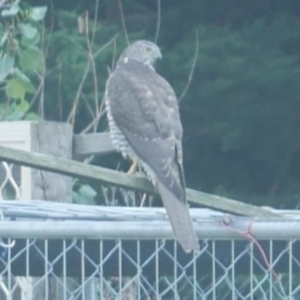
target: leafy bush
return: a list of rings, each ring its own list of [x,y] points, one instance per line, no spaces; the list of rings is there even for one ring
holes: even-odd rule
[[[36,92],[36,88],[31,81],[37,78],[37,73],[42,73],[45,69],[44,56],[40,48],[41,31],[40,22],[44,19],[47,9],[46,7],[33,7],[26,9],[22,9],[18,2],[2,7],[1,14],[2,23],[0,25],[0,35],[1,39],[0,46],[0,82],[5,91],[2,95],[0,105],[0,120],[19,120],[25,118],[30,119],[37,118],[37,114],[29,114],[29,103],[27,95],[32,94]]]

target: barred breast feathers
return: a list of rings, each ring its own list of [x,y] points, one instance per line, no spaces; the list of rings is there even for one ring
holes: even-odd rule
[[[107,94],[105,98],[106,111],[110,130],[110,134],[112,143],[116,150],[121,153],[124,158],[129,158],[133,160],[135,160],[139,158],[137,156],[131,148],[124,136],[124,135],[117,126],[113,118],[108,97],[107,98]],[[140,160],[138,160],[138,162],[141,167],[142,168],[153,185],[156,185],[155,174],[151,168],[146,164]]]

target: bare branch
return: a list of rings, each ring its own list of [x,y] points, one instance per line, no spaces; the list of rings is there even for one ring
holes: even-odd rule
[[[157,23],[156,32],[154,40],[155,43],[157,43],[158,38],[160,30],[161,20],[161,0],[157,0]]]
[[[124,16],[122,4],[121,0],[118,0],[119,8],[122,24],[123,29],[126,39],[128,45],[130,45],[130,42],[128,34],[126,27],[126,24]]]
[[[91,44],[95,43],[94,42],[97,25],[98,17],[99,1],[99,0],[96,0],[96,3],[94,13],[95,11],[94,16],[94,26],[92,31]]]
[[[94,81],[94,85],[95,97],[94,95],[95,103],[95,110],[97,111],[99,110],[98,101],[98,80],[96,66],[93,54],[91,41],[89,37],[89,30],[86,30],[86,40],[88,52],[89,60],[92,67],[93,77]],[[88,14],[86,14],[86,28],[88,29],[89,24],[88,20],[89,22]],[[95,29],[95,26],[94,27]]]
[[[178,99],[178,102],[180,102],[183,98],[188,90],[191,83],[194,72],[196,65],[198,56],[199,44],[199,38],[198,29],[196,32],[196,39],[195,52],[192,65],[188,79],[187,83],[183,91]]]
[[[45,95],[44,91],[45,85],[45,78],[44,73],[41,77],[41,92],[39,93],[40,97],[39,108],[40,113],[40,117],[43,121],[44,119],[44,111]]]
[[[116,62],[117,50],[117,44],[115,39],[114,44],[113,58],[112,61],[112,68],[114,68]]]
[[[97,127],[97,125],[100,120],[105,114],[105,110],[103,108],[102,112],[101,109],[93,120],[86,128],[81,131],[81,134],[87,133],[92,127]]]
[[[82,95],[82,97],[84,101],[85,105],[86,104],[88,112],[89,112],[93,120],[95,119],[97,112],[95,113],[94,109],[93,109],[87,100],[85,96],[86,95]]]
[[[84,75],[83,76],[78,88],[75,98],[74,103],[73,101],[73,106],[68,117],[66,122],[69,123],[74,124],[75,115],[77,107],[77,106],[84,83],[88,74],[88,73],[90,66],[90,60],[88,60],[87,65],[85,69]]]
[[[94,58],[96,58],[99,54],[100,53],[109,46],[113,43],[115,43],[115,41],[119,34],[118,33],[116,34],[106,43],[96,51],[93,55]]]
[[[35,94],[30,102],[26,111],[24,114],[23,118],[21,119],[24,119],[26,115],[30,112],[33,105],[36,101],[42,89],[43,84],[42,80],[39,84],[38,88]]]

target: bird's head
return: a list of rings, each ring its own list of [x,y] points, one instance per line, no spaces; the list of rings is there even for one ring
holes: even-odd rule
[[[121,55],[119,61],[120,59],[123,63],[127,63],[129,59],[130,60],[134,60],[139,61],[143,63],[152,67],[157,59],[161,59],[162,55],[160,50],[158,46],[152,42],[145,40],[138,40],[126,48]]]

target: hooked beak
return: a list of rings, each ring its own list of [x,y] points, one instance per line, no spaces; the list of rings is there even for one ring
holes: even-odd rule
[[[160,51],[159,51],[156,56],[156,59],[162,59],[162,55]]]

